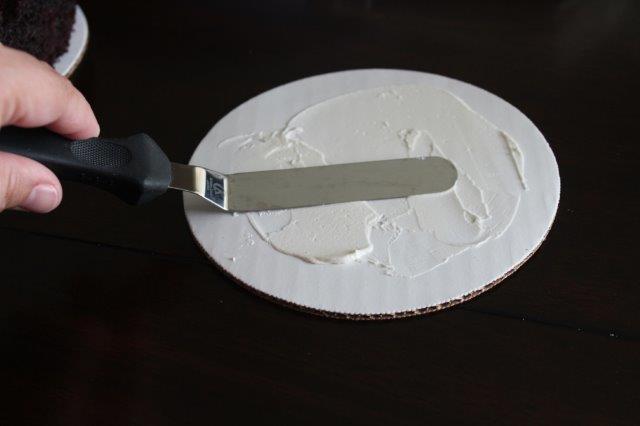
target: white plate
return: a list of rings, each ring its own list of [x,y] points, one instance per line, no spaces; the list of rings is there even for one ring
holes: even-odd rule
[[[76,6],[76,13],[74,26],[70,36],[69,47],[66,53],[59,57],[54,64],[54,68],[61,74],[67,77],[72,74],[81,61],[88,44],[89,30],[87,19],[80,6]]]
[[[527,117],[507,102],[484,90],[466,83],[437,75],[413,71],[372,69],[340,72],[317,76],[293,82],[266,92],[239,106],[216,124],[196,149],[189,163],[223,171],[231,159],[221,155],[217,147],[219,142],[232,136],[268,129],[279,129],[295,114],[308,107],[330,98],[358,90],[392,85],[425,84],[446,90],[456,95],[516,140],[524,157],[528,190],[524,192],[512,224],[502,236],[459,254],[443,265],[413,280],[387,276],[366,264],[332,265],[310,264],[277,251],[257,235],[245,214],[234,215],[216,210],[189,193],[184,196],[186,216],[195,239],[210,258],[240,283],[267,297],[296,308],[331,316],[367,318],[393,317],[435,311],[473,297],[497,283],[523,263],[538,247],[544,239],[554,219],[559,200],[560,182],[555,158],[544,137]]]

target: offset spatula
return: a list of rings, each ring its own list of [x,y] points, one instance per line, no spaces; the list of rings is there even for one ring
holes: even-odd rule
[[[81,141],[72,141],[44,129],[25,129],[8,127],[0,129],[0,151],[10,152],[31,158],[49,167],[59,178],[83,183],[109,191],[128,203],[136,205],[147,202],[161,195],[171,188],[196,194],[224,210],[235,211],[247,211],[292,208],[346,202],[397,198],[446,191],[455,184],[457,173],[452,163],[440,157],[413,158],[231,174],[226,175],[200,167],[171,163],[159,146],[145,133],[121,139],[94,138]]]

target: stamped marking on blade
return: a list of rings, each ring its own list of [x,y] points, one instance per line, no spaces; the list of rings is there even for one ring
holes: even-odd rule
[[[215,175],[207,171],[206,180],[205,197],[221,207],[225,208],[225,189],[224,178]]]

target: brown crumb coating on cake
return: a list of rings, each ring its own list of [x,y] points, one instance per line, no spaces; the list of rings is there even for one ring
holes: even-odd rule
[[[76,2],[72,0],[0,0],[0,42],[5,45],[28,52],[38,58],[52,64],[56,61],[58,57],[67,51],[71,32],[75,21],[75,8]]]

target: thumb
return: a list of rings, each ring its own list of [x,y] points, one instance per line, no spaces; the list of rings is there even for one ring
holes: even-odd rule
[[[30,159],[12,154],[0,152],[0,211],[10,208],[19,208],[38,213],[46,213],[56,208],[62,199],[62,188],[56,176],[44,166]]]

